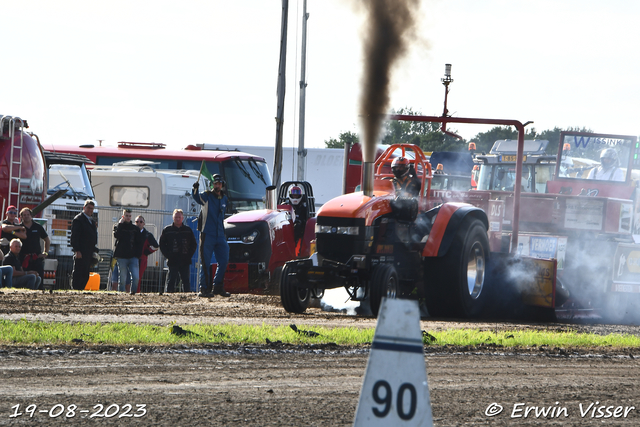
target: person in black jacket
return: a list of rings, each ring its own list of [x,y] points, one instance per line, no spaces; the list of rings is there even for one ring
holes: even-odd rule
[[[166,284],[166,293],[174,293],[179,276],[181,278],[183,285],[185,291],[190,289],[190,270],[191,260],[197,249],[197,244],[192,229],[183,224],[184,216],[182,209],[176,209],[173,213],[173,223],[164,228],[161,235],[159,244],[160,250],[167,260],[169,271]],[[163,294],[162,290],[160,290],[159,294]]]
[[[136,294],[139,281],[139,259],[142,252],[143,240],[143,236],[137,226],[131,222],[132,214],[130,209],[124,209],[121,219],[114,226],[113,232],[116,239],[116,244],[114,252],[114,256],[117,260],[120,278],[119,283],[119,291],[127,291],[125,286],[127,276],[131,273],[131,281],[130,292],[132,296]]]
[[[72,280],[73,288],[77,290],[83,290],[89,279],[90,269],[93,258],[93,254],[98,252],[97,245],[98,238],[97,225],[92,216],[95,205],[94,200],[86,200],[83,207],[83,211],[73,218],[70,241],[74,254],[74,264],[72,276]]]

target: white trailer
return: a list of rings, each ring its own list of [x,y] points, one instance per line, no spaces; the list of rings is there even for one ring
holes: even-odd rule
[[[172,213],[174,209],[183,209],[185,217],[185,224],[192,228],[198,237],[195,220],[199,214],[200,207],[191,196],[191,189],[200,172],[192,170],[156,170],[149,166],[139,165],[115,165],[113,166],[95,166],[90,172],[96,198],[100,211],[98,222],[99,247],[103,253],[114,249],[113,226],[120,218],[123,208],[131,208],[133,218],[139,215],[144,216],[146,221],[145,228],[152,233],[158,242],[163,228],[172,223]],[[143,278],[143,291],[155,291],[164,284],[164,257],[157,251],[148,257],[147,272]],[[196,291],[198,260],[197,252],[192,262],[191,277],[191,291]],[[200,188],[205,188],[205,179],[200,177]],[[148,278],[147,284],[144,277]]]
[[[344,149],[314,148],[306,148],[305,180],[312,185],[317,207],[342,194],[344,163]],[[271,170],[273,170],[274,154],[274,148],[266,146],[238,146],[206,143],[196,145],[205,150],[214,150],[229,151],[238,150],[263,157]],[[297,148],[283,148],[283,158],[282,181],[297,180],[297,165],[298,161]]]

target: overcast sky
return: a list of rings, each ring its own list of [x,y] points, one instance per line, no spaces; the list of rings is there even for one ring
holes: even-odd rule
[[[0,98],[0,114],[23,117],[43,143],[80,145],[104,140],[107,145],[122,141],[159,142],[178,148],[190,143],[209,143],[274,146],[275,139],[276,94],[282,6],[281,0],[201,1],[127,0],[94,1],[0,0],[2,55]],[[532,121],[538,131],[556,127],[586,127],[598,132],[638,135],[639,64],[640,40],[640,2],[625,0],[448,0],[423,2],[419,14],[421,39],[395,73],[390,108],[409,107],[430,115],[442,114],[444,89],[441,83],[445,63],[452,63],[452,82],[448,108],[454,116]],[[359,132],[358,107],[362,69],[362,16],[345,0],[308,0],[307,92],[306,97],[306,147],[324,147],[324,141],[346,130]],[[290,0],[284,140],[285,147],[298,146],[299,74],[302,0]],[[467,139],[490,128],[481,126],[449,125]]]

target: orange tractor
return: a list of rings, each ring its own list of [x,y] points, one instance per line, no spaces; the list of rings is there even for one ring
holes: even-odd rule
[[[490,252],[488,231],[489,219],[482,209],[463,203],[444,203],[430,209],[429,197],[432,175],[431,166],[420,148],[409,144],[391,145],[374,163],[364,163],[363,191],[340,196],[323,205],[317,215],[316,230],[316,253],[309,258],[287,262],[281,274],[280,290],[283,307],[290,312],[302,313],[306,310],[312,297],[319,297],[325,289],[344,287],[352,300],[361,301],[368,299],[373,313],[377,314],[383,297],[425,297],[430,315],[454,315],[466,317],[478,316],[489,307],[491,296],[490,284],[485,278],[485,270]],[[391,162],[397,155],[411,160],[411,166],[421,183],[422,190],[417,198],[397,198],[392,183]]]

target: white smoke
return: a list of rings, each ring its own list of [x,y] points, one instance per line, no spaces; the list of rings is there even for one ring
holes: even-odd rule
[[[352,301],[347,292],[343,287],[330,289],[325,290],[324,296],[321,301],[321,308],[323,311],[334,312],[341,312],[351,316],[360,315],[371,315],[371,311],[367,302]]]

